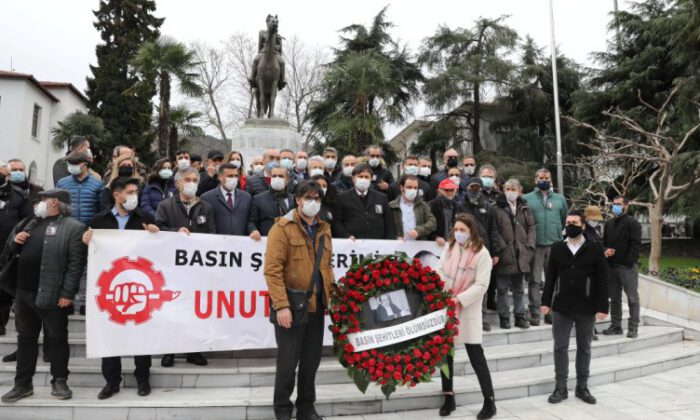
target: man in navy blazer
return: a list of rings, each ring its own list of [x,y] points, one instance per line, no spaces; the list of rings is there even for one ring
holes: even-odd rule
[[[236,235],[249,235],[248,227],[248,218],[250,213],[251,203],[251,197],[248,193],[237,188],[239,179],[239,169],[232,164],[223,164],[218,169],[219,186],[203,194],[200,198],[209,204],[213,207],[217,234]]]

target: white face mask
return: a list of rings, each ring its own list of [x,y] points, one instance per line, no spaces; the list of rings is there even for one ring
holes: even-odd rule
[[[431,168],[429,167],[423,167],[419,168],[419,174],[422,176],[427,177],[431,175]]]
[[[164,179],[169,179],[172,175],[173,174],[172,170],[168,169],[160,169],[158,173],[160,178],[166,180]]]
[[[342,172],[343,170],[343,175],[347,177],[351,177],[352,175],[352,171],[354,170],[354,166],[344,166]]]
[[[380,163],[380,159],[378,158],[372,158],[370,159],[369,160],[369,165],[373,168],[374,168],[378,167]]]
[[[468,175],[473,175],[475,171],[475,166],[465,166],[464,168],[464,172]]]
[[[294,163],[291,159],[287,158],[284,158],[280,160],[280,166],[284,168],[289,170],[293,168],[294,164]]]
[[[599,225],[599,221],[595,220],[592,220],[588,221],[588,223],[591,227],[595,228]]]
[[[253,165],[253,173],[256,174],[260,174],[263,172],[264,166],[265,165],[259,164],[255,164],[257,165]]]
[[[413,165],[410,165],[405,167],[404,172],[406,174],[415,176],[419,174],[419,169],[417,166]]]
[[[225,180],[224,188],[229,191],[232,191],[237,187],[238,183],[238,177],[227,177]]]
[[[308,164],[308,160],[305,158],[298,158],[296,161],[296,168],[303,171],[304,170],[306,170]]]
[[[417,189],[405,189],[404,192],[404,196],[407,200],[412,201],[416,198],[418,191]]]
[[[358,191],[363,192],[367,191],[369,189],[371,182],[371,180],[366,178],[356,178],[354,182],[355,187]]]
[[[460,185],[461,179],[459,176],[452,176],[448,178],[450,179],[458,186]]]
[[[465,244],[468,240],[471,234],[467,232],[455,231],[455,234],[454,232],[456,242],[460,244],[461,245]]]
[[[506,191],[505,194],[506,197],[509,202],[515,202],[517,199],[519,195],[518,192],[514,191]]]
[[[190,167],[190,160],[186,159],[181,159],[177,161],[178,167],[180,170],[186,169]]]
[[[332,169],[336,167],[337,161],[336,159],[325,159],[324,161],[324,165],[326,169]]]
[[[310,217],[315,217],[321,209],[321,202],[314,200],[303,200],[303,205],[301,210],[305,216]]]
[[[327,192],[327,188],[322,188],[322,190],[325,198]]]
[[[276,191],[280,191],[284,189],[285,187],[285,182],[284,178],[272,178],[270,183],[270,187],[274,190]]]
[[[80,164],[68,164],[68,172],[72,175],[78,175],[82,173],[82,165]]]
[[[228,162],[237,168],[240,168],[241,166],[241,160],[233,159]]]
[[[42,219],[47,217],[48,213],[48,203],[45,201],[40,201],[34,208],[34,212],[35,216]]]
[[[183,194],[186,196],[191,198],[195,196],[198,186],[198,184],[194,182],[188,182],[183,185]]]
[[[323,175],[324,173],[324,169],[320,168],[313,168],[309,170],[310,176]]]
[[[133,211],[138,205],[138,196],[134,194],[127,196],[126,200],[122,205],[125,210],[129,211]]]

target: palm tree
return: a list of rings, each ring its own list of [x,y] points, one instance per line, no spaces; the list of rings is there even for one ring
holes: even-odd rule
[[[201,112],[195,111],[191,111],[183,105],[179,105],[172,108],[171,112],[169,132],[169,140],[170,146],[176,149],[183,148],[189,137],[201,137],[205,135],[204,129],[197,125],[197,120],[201,119],[203,115]],[[180,139],[180,134],[184,135],[182,139]]]
[[[51,128],[52,140],[52,145],[55,150],[67,149],[67,148],[72,137],[77,135],[89,137],[92,144],[93,151],[98,149],[99,145],[109,136],[105,129],[103,122],[99,117],[79,111],[76,111],[57,123],[57,127]]]
[[[202,88],[197,82],[198,75],[192,71],[199,64],[196,60],[196,53],[185,45],[168,37],[161,36],[156,42],[144,42],[131,63],[142,77],[137,84],[148,83],[153,80],[157,80],[159,97],[158,116],[158,151],[159,157],[166,157],[170,155],[171,149],[170,138],[171,116],[170,102],[171,85],[174,78],[178,83],[180,92],[185,95],[194,97],[202,94]]]

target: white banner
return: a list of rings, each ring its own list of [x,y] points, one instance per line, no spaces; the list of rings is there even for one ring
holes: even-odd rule
[[[348,342],[353,345],[355,352],[367,350],[375,348],[387,346],[414,339],[421,336],[443,329],[447,321],[447,310],[443,309],[428,314],[404,323],[388,327],[364,331],[357,333],[348,334]]]
[[[263,270],[266,241],[255,242],[248,237],[164,232],[153,234],[143,231],[94,230],[88,256],[86,319],[87,357],[258,349],[276,347],[273,326],[269,322],[269,301]],[[441,251],[433,241],[403,241],[333,239],[333,263],[336,279],[343,276],[355,258],[377,254],[382,255],[402,251],[412,257],[419,256],[424,263],[434,264]],[[327,345],[331,344],[331,334],[327,333],[324,338]]]

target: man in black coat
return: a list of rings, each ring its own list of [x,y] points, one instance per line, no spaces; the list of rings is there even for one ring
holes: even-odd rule
[[[10,172],[10,182],[16,187],[20,188],[25,194],[32,206],[41,200],[38,194],[45,190],[40,186],[29,181],[24,163],[19,159],[10,159],[8,162],[8,168]]]
[[[155,224],[154,218],[144,211],[138,208],[139,188],[139,180],[132,178],[128,179],[118,178],[111,183],[112,195],[115,203],[113,207],[97,213],[89,223],[89,229],[83,236],[83,241],[87,246],[91,242],[92,229],[147,230],[152,233],[156,233],[160,230]],[[98,399],[105,399],[109,398],[119,391],[122,378],[121,357],[103,357],[101,369],[107,383],[98,395]],[[137,380],[137,393],[141,396],[149,395],[151,391],[149,381],[151,362],[151,355],[133,356],[136,368],[134,374]]]
[[[201,171],[201,178],[198,185],[197,196],[201,196],[205,193],[219,187],[218,169],[223,162],[224,156],[222,152],[218,150],[212,150],[208,152],[206,165],[203,171]]]
[[[266,236],[274,224],[276,218],[284,215],[295,207],[295,201],[293,196],[288,193],[287,186],[289,179],[289,173],[287,169],[281,167],[278,163],[274,162],[271,166],[270,177],[270,190],[258,194],[253,197],[247,230],[250,232],[250,237],[257,241],[263,236]]]
[[[247,178],[245,190],[253,197],[270,189],[271,175],[271,170],[275,165],[279,166],[280,162],[280,150],[273,148],[271,148],[266,150],[263,156],[263,166],[264,164],[263,172],[259,174],[255,174]]]
[[[435,190],[439,189],[439,185],[443,180],[448,179],[447,171],[451,168],[457,168],[459,165],[459,154],[457,150],[453,148],[450,148],[445,151],[443,155],[443,162],[444,168],[432,175],[430,182],[431,187]]]
[[[343,157],[341,164],[341,170],[338,177],[336,181],[332,183],[338,193],[339,194],[345,191],[349,190],[353,188],[352,176],[352,172],[354,168],[357,164],[357,160],[356,156],[352,155],[347,155]]]
[[[454,225],[455,217],[456,214],[466,212],[465,208],[456,200],[457,196],[458,186],[451,179],[443,179],[438,186],[438,196],[428,203],[437,222],[437,229],[430,239],[435,240],[438,246],[444,246]]]
[[[80,136],[76,135],[71,137],[69,144],[70,148],[70,152],[78,152],[85,153],[92,157],[92,153],[90,150],[90,142],[88,136]],[[52,171],[53,177],[53,184],[56,185],[60,179],[64,178],[71,175],[68,169],[67,155],[64,157],[59,159],[54,163]]]
[[[248,235],[253,232],[248,230],[248,219],[250,214],[252,198],[247,192],[243,191],[238,188],[239,175],[239,168],[231,164],[224,164],[219,167],[219,187],[207,192],[201,196],[202,200],[210,204],[214,212],[217,233],[229,235]]]
[[[583,231],[585,227],[585,218],[581,212],[573,212],[568,215],[565,222],[566,240],[552,245],[543,292],[541,312],[545,314],[552,314],[552,332],[554,340],[554,361],[556,376],[556,386],[548,401],[553,404],[560,402],[568,397],[567,387],[568,373],[568,351],[571,329],[575,323],[577,349],[576,360],[576,371],[577,383],[575,396],[587,403],[595,404],[596,400],[588,391],[588,381],[591,356],[591,343],[596,319],[604,320],[608,312],[608,270],[601,244],[586,241]]]
[[[342,193],[338,197],[334,214],[333,233],[335,237],[355,239],[396,239],[394,223],[386,195],[377,191],[370,189],[373,175],[372,169],[367,164],[359,164],[354,169],[352,173],[354,188]]]
[[[371,181],[371,188],[382,193],[387,194],[390,186],[394,181],[393,175],[391,173],[384,165],[383,156],[383,150],[381,146],[377,145],[369,145],[365,152],[365,155],[372,172]]]
[[[418,163],[419,161],[417,157],[413,155],[408,155],[403,159],[402,166],[402,174],[419,176],[419,168]],[[426,203],[433,199],[433,191],[429,183],[418,177],[418,197],[421,197]],[[399,181],[392,183],[388,191],[387,196],[389,203],[401,195],[401,186]]]
[[[622,290],[627,295],[629,310],[628,331],[627,338],[634,338],[638,337],[638,327],[640,320],[640,301],[638,291],[638,272],[637,268],[641,247],[641,225],[632,216],[627,213],[628,201],[625,197],[619,196],[614,198],[612,210],[614,217],[606,222],[603,237],[605,253],[610,270],[610,277],[609,290],[611,306],[611,326],[602,333],[606,335],[622,334]]]

